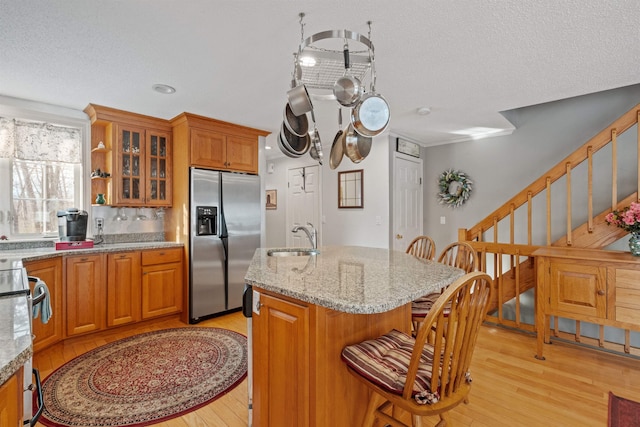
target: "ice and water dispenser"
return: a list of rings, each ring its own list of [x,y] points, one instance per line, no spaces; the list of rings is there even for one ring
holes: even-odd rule
[[[197,206],[196,235],[200,236],[205,235],[217,235],[217,207],[201,206]]]

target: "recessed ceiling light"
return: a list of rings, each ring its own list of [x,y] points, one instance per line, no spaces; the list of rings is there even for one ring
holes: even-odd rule
[[[159,93],[166,94],[172,94],[176,92],[176,90],[174,87],[164,84],[154,84],[152,87],[153,90]]]
[[[430,114],[431,110],[429,107],[420,107],[416,109],[416,113],[419,115],[426,115]]]

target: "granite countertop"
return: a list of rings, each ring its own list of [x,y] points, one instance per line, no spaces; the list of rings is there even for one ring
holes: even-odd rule
[[[152,242],[124,243],[103,244],[96,245],[92,248],[86,249],[56,250],[52,247],[27,249],[0,250],[0,269],[4,263],[11,262],[15,260],[26,261],[32,261],[50,258],[63,255],[67,256],[71,255],[117,252],[150,249],[158,249],[174,247],[184,247],[183,243],[160,241]]]
[[[32,354],[32,341],[29,326],[29,315],[26,297],[0,298],[0,385],[13,375]],[[176,247],[184,247],[183,243],[156,241],[152,242],[100,244],[88,249],[58,250],[51,247],[43,248],[4,250],[0,250],[0,269],[17,268],[21,267],[23,261],[32,261],[61,256],[128,251],[150,249],[158,249]]]
[[[436,292],[464,274],[463,270],[436,262],[416,258],[403,252],[386,249],[351,246],[329,246],[319,248],[320,254],[312,256],[270,256],[266,253],[277,248],[258,248],[255,253],[245,278],[245,282],[251,285],[310,303],[347,313],[366,314],[386,312],[403,305],[419,297],[432,292]]]
[[[15,297],[0,298],[0,336],[0,385],[7,381],[32,355],[32,342],[27,300],[24,296],[13,296]]]

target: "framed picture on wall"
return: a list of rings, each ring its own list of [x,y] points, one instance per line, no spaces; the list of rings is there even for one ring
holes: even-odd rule
[[[274,190],[266,190],[266,209],[269,210],[273,210],[277,209],[277,190],[273,189]]]

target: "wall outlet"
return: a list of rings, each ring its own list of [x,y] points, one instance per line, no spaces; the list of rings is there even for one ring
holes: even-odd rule
[[[97,228],[100,228],[104,226],[104,218],[95,218],[95,223]]]
[[[440,224],[444,225],[445,223],[446,225],[446,218],[445,216],[441,216],[440,219]]]
[[[382,223],[382,221],[381,216],[377,216],[375,217],[376,225],[381,225]]]

